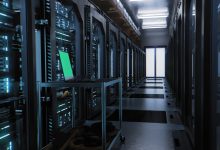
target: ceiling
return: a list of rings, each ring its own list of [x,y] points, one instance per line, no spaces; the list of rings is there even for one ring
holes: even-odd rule
[[[135,1],[125,0],[136,17],[139,9],[149,10],[158,9],[167,8],[169,12],[169,16],[167,18],[167,24],[169,24],[173,8],[174,4],[174,1],[176,0],[145,0]],[[142,22],[140,19],[140,23]]]

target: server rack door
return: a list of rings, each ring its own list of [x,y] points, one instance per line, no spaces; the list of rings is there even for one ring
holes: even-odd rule
[[[212,22],[212,26],[210,27],[212,34],[212,38],[213,40],[211,44],[212,44],[212,51],[211,53],[209,48],[205,50],[210,53],[212,58],[210,64],[213,66],[209,67],[213,70],[211,72],[212,76],[210,78],[211,82],[210,86],[211,90],[209,102],[211,101],[211,108],[209,117],[211,118],[209,124],[210,130],[211,132],[209,137],[210,141],[209,145],[210,149],[215,150],[219,150],[220,148],[220,1],[218,0],[214,0],[214,1],[211,6],[210,12],[213,16],[211,22]]]
[[[86,55],[87,65],[87,77],[92,80],[96,79],[100,79],[104,78],[105,75],[104,70],[106,65],[104,61],[105,56],[106,36],[106,21],[104,17],[100,14],[99,14],[97,10],[92,7],[88,6],[85,6],[85,22],[86,20],[85,30],[87,39],[86,42],[86,49],[87,57]],[[86,90],[86,117],[87,119],[91,119],[97,116],[100,112],[100,108],[101,103],[100,98],[100,90],[95,88],[91,88]]]
[[[126,91],[126,38],[121,32],[120,37],[120,46],[121,60],[121,64],[120,62],[121,66],[121,74],[123,82],[123,91]]]
[[[81,64],[82,42],[82,31],[83,27],[82,24],[83,22],[80,11],[80,6],[70,0],[65,1],[53,0],[50,1],[46,0],[42,0],[39,6],[38,11],[37,17],[42,20],[48,20],[48,24],[44,25],[38,25],[36,29],[40,31],[41,51],[41,58],[42,68],[41,66],[42,77],[41,81],[44,82],[56,81],[63,82],[65,80],[62,66],[60,56],[60,52],[67,52],[70,58],[71,66],[73,73],[73,79],[80,78],[81,74]],[[70,130],[76,122],[73,123],[73,117],[76,119],[80,119],[81,112],[79,112],[80,102],[79,98],[81,93],[79,89],[75,89],[75,92],[73,93],[71,88],[65,87],[67,88],[58,88],[54,89],[48,88],[42,90],[42,100],[42,138],[43,146],[63,135],[64,131]],[[73,102],[73,96],[76,101],[76,112],[74,117],[73,115],[72,108]]]
[[[115,33],[111,32],[110,33],[110,39],[109,46],[110,50],[109,48],[110,52],[109,59],[108,58],[109,62],[110,65],[108,66],[109,70],[109,76],[110,78],[115,77],[116,77],[116,59],[117,45],[117,41]]]
[[[186,56],[185,54],[186,67],[186,109],[185,117],[186,119],[185,123],[193,135],[194,135],[195,121],[195,45],[196,47],[195,38],[195,15],[196,17],[195,8],[195,4],[194,0],[192,0],[187,3],[186,4],[186,17],[187,21],[186,25],[186,35],[188,40],[186,40]]]
[[[112,23],[108,22],[107,23],[107,53],[107,77],[116,77],[118,73],[117,72],[117,65],[116,65],[118,54],[117,56],[118,52],[118,30]]]

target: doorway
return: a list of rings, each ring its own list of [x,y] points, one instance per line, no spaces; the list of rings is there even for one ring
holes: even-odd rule
[[[146,77],[151,77],[155,78],[160,77],[165,77],[165,49],[166,51],[165,47],[158,47],[154,48],[146,48]]]

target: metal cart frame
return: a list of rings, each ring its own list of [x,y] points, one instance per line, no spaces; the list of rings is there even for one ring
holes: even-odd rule
[[[51,82],[45,83],[39,82],[38,85],[38,94],[39,106],[38,104],[39,109],[37,110],[41,110],[40,102],[41,98],[41,89],[44,88],[56,88],[67,87],[72,88],[72,92],[75,93],[75,88],[100,88],[101,90],[101,106],[102,110],[101,114],[102,128],[102,149],[105,150],[110,150],[117,140],[122,137],[122,132],[121,134],[122,126],[122,78],[119,78],[115,79],[104,79],[91,81],[87,81],[67,82]],[[107,87],[108,87],[113,85],[118,84],[119,88],[118,86],[119,106],[119,129],[117,134],[109,145],[107,148],[106,137],[106,92]],[[75,123],[75,99],[73,95],[72,108],[72,126],[74,129],[75,125],[74,126]],[[41,135],[40,132],[39,135]]]

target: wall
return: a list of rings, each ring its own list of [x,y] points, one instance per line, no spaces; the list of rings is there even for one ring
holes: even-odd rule
[[[150,30],[142,30],[141,33],[142,33],[141,38],[141,42],[142,48],[146,47],[147,45],[148,47],[155,46],[168,46],[169,38],[168,29],[154,29]]]

